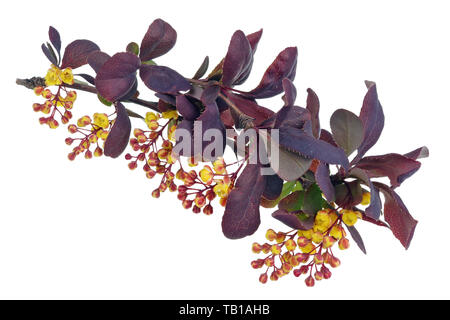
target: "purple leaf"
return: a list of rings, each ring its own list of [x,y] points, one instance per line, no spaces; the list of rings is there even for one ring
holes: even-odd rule
[[[273,115],[274,113],[273,111],[264,107],[258,105],[253,99],[249,99],[237,94],[228,91],[224,93],[228,99],[237,106],[239,110],[248,116],[254,119],[255,126],[261,123]]]
[[[354,226],[346,226],[352,238],[364,254],[367,254],[366,249],[364,243],[360,234]]]
[[[404,156],[412,159],[415,160],[428,157],[429,155],[429,151],[427,147],[425,146],[424,146],[417,149],[406,154],[404,154]]]
[[[382,205],[378,189],[374,186],[369,177],[366,171],[359,168],[352,168],[348,174],[348,175],[361,180],[364,184],[370,188],[370,192],[371,196],[370,204],[365,210],[366,215],[373,219],[378,220],[381,214],[381,209]]]
[[[260,29],[260,30],[251,34],[247,35],[247,38],[249,42],[253,52],[253,55],[256,51],[257,47],[262,35],[263,31],[263,29]]]
[[[305,123],[311,121],[311,116],[309,112],[305,109],[301,107],[295,106],[284,106],[277,112],[275,120],[273,127],[275,128],[286,127],[291,127],[299,129],[304,129]]]
[[[178,112],[182,115],[184,119],[188,120],[193,121],[200,115],[199,109],[192,103],[189,100],[185,95],[178,95],[176,98],[176,107]]]
[[[53,27],[51,25],[49,28],[49,38],[51,43],[57,51],[58,55],[60,54],[61,46],[61,40],[59,32]]]
[[[42,50],[45,55],[50,62],[56,66],[57,64],[58,66],[58,60],[55,54],[52,49],[44,44],[42,44],[41,47]]]
[[[306,109],[310,112],[311,116],[312,126],[313,137],[319,138],[321,132],[320,125],[319,117],[320,103],[318,97],[314,91],[308,87],[307,92],[308,94],[307,98]]]
[[[140,66],[140,61],[138,57],[131,53],[125,52],[118,53],[106,61],[98,72],[95,81],[96,87],[100,95],[109,101],[113,102],[117,101],[127,95],[136,83],[137,82],[136,73]]]
[[[364,129],[361,121],[356,115],[349,111],[344,109],[337,109],[333,114],[330,120],[330,124],[334,140],[345,152],[347,156],[353,153],[361,144],[363,139],[364,133]]]
[[[73,69],[83,66],[87,63],[87,59],[90,54],[95,51],[100,50],[100,48],[94,42],[87,40],[75,40],[66,46],[64,54],[62,60],[61,68],[65,68],[69,67]]]
[[[284,78],[282,82],[283,88],[285,94],[282,98],[285,103],[285,106],[293,106],[295,102],[297,94],[297,91],[291,80],[288,79],[288,78]]]
[[[331,133],[328,131],[324,129],[321,129],[320,132],[320,137],[319,139],[328,143],[336,147],[338,147],[338,146],[334,140],[334,139]]]
[[[399,154],[390,153],[385,155],[365,157],[356,164],[356,167],[366,171],[370,178],[384,177],[388,177],[393,188],[400,186],[401,182],[405,179],[405,175],[409,176],[420,168],[421,163],[412,159]]]
[[[317,168],[315,173],[315,177],[316,181],[325,197],[330,202],[334,202],[335,200],[335,192],[333,184],[331,183],[330,176],[330,171],[328,165],[322,162],[320,162]]]
[[[395,192],[392,188],[390,188],[382,183],[374,182],[374,183],[382,192],[385,198],[384,209],[384,217],[386,221],[389,225],[394,235],[401,243],[407,250],[413,237],[416,226],[418,222],[411,216],[408,210],[399,196]]]
[[[177,34],[175,30],[166,22],[161,19],[156,19],[149,27],[141,43],[140,52],[139,58],[140,57],[142,61],[147,61],[158,57],[166,53],[173,48],[176,42]]]
[[[314,223],[314,218],[313,216],[304,221],[300,219],[296,213],[290,213],[284,210],[278,210],[273,213],[272,212],[272,217],[278,220],[286,225],[291,228],[299,230],[308,230],[312,228]]]
[[[168,111],[168,109],[173,109],[172,106],[176,106],[176,98],[174,95],[158,93],[154,93],[156,94],[154,95],[160,99],[159,102],[160,103],[164,102],[164,105],[162,105],[162,109],[158,109],[162,112]]]
[[[384,114],[380,103],[378,97],[376,86],[374,83],[369,83],[368,91],[364,99],[362,108],[360,114],[359,118],[361,119],[364,129],[364,137],[362,142],[358,149],[357,155],[351,163],[355,163],[364,156],[364,155],[378,140],[380,136],[384,126]]]
[[[349,162],[343,150],[335,147],[321,140],[316,139],[299,129],[282,126],[279,130],[280,145],[290,151],[298,153],[308,158],[317,159],[326,163],[340,165],[347,171],[349,167]]]
[[[257,87],[248,93],[252,97],[257,99],[273,97],[283,91],[282,81],[286,78],[292,81],[295,78],[298,52],[296,47],[289,47],[282,51],[276,58],[266,71],[262,79]]]
[[[359,204],[362,200],[363,192],[359,180],[355,180],[350,182],[345,181],[344,183],[338,184],[335,186],[336,204],[345,209],[348,209]]]
[[[265,188],[265,181],[266,177],[261,175],[260,166],[255,164],[248,164],[243,171],[237,180],[235,187],[229,194],[222,221],[222,229],[225,236],[231,239],[238,239],[253,234],[258,228],[260,224],[260,213],[259,209],[261,197]]]
[[[125,107],[119,102],[115,104],[117,115],[116,119],[109,133],[105,142],[104,149],[105,155],[113,158],[117,158],[125,149],[127,147],[130,134],[131,130],[131,123]]]
[[[201,65],[194,75],[193,79],[199,79],[204,76],[209,66],[209,58],[210,57],[206,56],[203,61]]]
[[[88,56],[87,61],[88,63],[97,74],[98,72],[105,63],[107,61],[111,58],[109,55],[101,51],[94,51]]]
[[[80,76],[81,77],[89,83],[95,86],[95,78],[90,75],[82,73],[83,74],[76,74],[76,76]]]
[[[253,50],[245,34],[241,30],[237,30],[232,36],[223,65],[223,70],[222,81],[223,85],[229,87],[243,83],[248,77],[252,67],[253,61]]]
[[[140,76],[143,81],[147,87],[156,92],[161,93],[177,95],[179,91],[188,91],[191,87],[190,83],[185,78],[175,71],[169,68],[164,66],[150,65],[142,65],[140,71]]]
[[[264,190],[263,197],[268,200],[276,200],[280,195],[282,191],[283,185],[283,180],[278,177],[278,176],[274,174],[275,175],[267,175],[266,178],[266,185]]]
[[[187,157],[191,157],[195,155],[194,152],[194,145],[192,137],[188,142],[184,141],[182,140],[186,138],[189,138],[184,135],[179,133],[184,132],[184,130],[188,132],[191,138],[192,136],[193,138],[193,131],[194,125],[193,121],[192,121],[184,119],[179,123],[178,123],[176,128],[175,135],[176,144],[173,150],[177,150],[179,155],[182,156]],[[189,142],[190,147],[190,151],[181,147],[181,150],[176,146],[180,144],[184,145]]]

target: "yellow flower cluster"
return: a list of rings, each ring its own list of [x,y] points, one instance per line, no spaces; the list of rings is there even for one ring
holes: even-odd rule
[[[45,81],[47,86],[58,86],[63,84],[63,83],[71,85],[74,83],[74,79],[73,75],[72,70],[71,68],[66,68],[63,70],[59,69],[56,65],[52,65],[50,69],[48,70],[46,75],[45,77]]]

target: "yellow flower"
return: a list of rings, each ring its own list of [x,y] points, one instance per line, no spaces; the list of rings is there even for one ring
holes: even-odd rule
[[[315,218],[315,220],[314,229],[319,231],[324,232],[328,229],[332,222],[331,218],[327,211],[323,210],[319,210]]]
[[[348,226],[354,226],[358,219],[358,213],[350,210],[343,210],[341,211],[342,215],[342,221]]]
[[[303,247],[300,247],[300,249],[303,253],[314,254],[315,252],[315,245],[312,243],[310,243]]]
[[[49,86],[60,85],[62,82],[59,76],[60,70],[58,69],[52,68],[50,69],[49,69],[45,77],[45,82],[47,86]]]
[[[212,170],[209,166],[204,166],[204,167],[199,173],[201,180],[205,183],[209,185],[213,180],[214,174]]]
[[[362,198],[361,205],[364,205],[365,206],[370,204],[371,194],[368,192],[364,192]]]
[[[95,125],[99,127],[104,129],[108,128],[109,124],[109,120],[107,115],[104,113],[95,113],[93,116],[94,121],[93,122]]]
[[[343,234],[341,228],[338,226],[334,226],[331,230],[329,234],[331,236],[338,240],[342,238]]]
[[[60,73],[60,77],[63,82],[71,85],[74,83],[74,79],[73,75],[72,70],[71,68],[66,68]]]
[[[154,127],[154,122],[158,122],[157,121],[159,118],[160,117],[156,114],[152,112],[147,112],[149,113],[146,113],[145,121],[148,127]]]
[[[227,196],[229,192],[229,185],[225,184],[223,181],[219,181],[214,187],[213,190],[218,197],[223,198]]]
[[[225,174],[226,172],[226,165],[223,158],[219,158],[213,162],[213,167],[217,174]]]
[[[169,110],[171,111],[162,112],[162,117],[165,119],[177,119],[178,117],[178,112],[175,110]]]

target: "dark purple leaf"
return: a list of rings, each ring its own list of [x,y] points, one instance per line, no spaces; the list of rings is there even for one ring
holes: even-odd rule
[[[192,103],[189,100],[186,96],[182,95],[178,95],[176,98],[176,107],[178,112],[182,115],[184,119],[188,120],[193,121],[200,115],[200,112],[198,108]]]
[[[315,176],[316,181],[326,198],[329,202],[334,202],[335,200],[335,192],[333,184],[331,183],[330,176],[330,171],[328,165],[322,162],[320,162],[316,169]]]
[[[328,131],[324,129],[321,129],[320,132],[320,137],[319,139],[328,143],[336,147],[338,147],[338,146],[334,140],[334,139],[331,133]]]
[[[304,108],[296,106],[284,106],[276,113],[275,120],[273,127],[275,129],[283,127],[291,127],[299,129],[304,129],[305,123],[310,122],[311,116],[309,112]]]
[[[364,133],[364,129],[361,121],[356,115],[349,111],[344,109],[337,109],[333,114],[330,120],[330,124],[334,140],[345,152],[347,156],[353,153],[361,144],[363,139]]]
[[[87,63],[87,59],[90,54],[95,51],[100,50],[100,48],[94,42],[87,40],[76,40],[67,45],[62,60],[61,68],[65,68],[69,67],[73,69],[83,66]]]
[[[368,91],[364,99],[362,108],[359,117],[363,123],[364,131],[364,137],[362,142],[358,149],[357,155],[351,163],[355,163],[364,156],[364,155],[378,140],[384,127],[384,114],[380,103],[378,97],[376,86],[374,83],[369,83]]]
[[[248,116],[254,119],[255,126],[261,123],[273,115],[275,113],[271,110],[257,104],[254,99],[249,99],[237,94],[228,91],[224,93],[230,101],[237,106],[239,110]]]
[[[408,210],[401,199],[393,189],[381,183],[375,182],[374,183],[382,192],[385,198],[384,209],[384,217],[386,221],[389,225],[394,235],[401,243],[407,250],[413,237],[416,226],[418,222],[411,216]]]
[[[373,219],[378,220],[381,214],[381,209],[382,205],[378,189],[374,186],[369,177],[366,171],[359,168],[352,168],[348,174],[348,175],[361,180],[364,184],[370,188],[370,192],[371,196],[370,204],[365,210],[366,215]]]
[[[274,175],[267,175],[266,178],[266,185],[263,193],[263,197],[268,200],[273,200],[277,199],[280,195],[282,191],[283,185],[283,180],[279,178],[276,174],[272,174]]]
[[[203,61],[201,65],[195,74],[193,78],[194,79],[199,79],[204,76],[205,72],[206,73],[209,66],[209,58],[210,57],[206,56]]]
[[[429,151],[427,147],[425,146],[424,146],[417,149],[406,154],[404,154],[404,156],[412,159],[415,160],[428,157],[429,155]]]
[[[177,36],[176,31],[166,22],[161,19],[156,19],[149,27],[147,32],[144,37],[141,44],[140,51],[140,57],[142,61],[147,61],[158,57],[166,53],[173,48],[176,42]]]
[[[100,70],[105,63],[107,61],[111,58],[108,54],[101,51],[94,51],[88,56],[87,61],[88,63],[97,74],[99,70]]]
[[[168,109],[175,109],[171,107],[174,106],[176,106],[176,96],[168,94],[156,93],[155,92],[155,96],[159,98],[159,103],[164,102],[163,109],[158,109],[162,112],[168,111]],[[165,108],[168,107],[167,109]]]
[[[364,254],[367,254],[366,249],[364,243],[360,234],[354,226],[346,226],[352,238]]]
[[[49,28],[49,38],[51,43],[57,51],[58,55],[60,55],[61,45],[61,40],[59,32],[53,27],[51,25]]]
[[[317,138],[319,138],[321,131],[319,118],[320,104],[318,97],[314,91],[308,87],[307,91],[308,95],[307,98],[306,109],[310,112],[311,116],[312,128],[313,136]]]
[[[194,122],[192,121],[183,119],[180,123],[178,123],[176,128],[175,135],[176,144],[174,148],[174,151],[181,156],[187,157],[191,157],[195,155],[194,152],[194,145],[192,137],[193,135]],[[188,144],[190,149],[189,150],[182,148],[180,151],[179,146],[181,145],[185,145]],[[189,139],[189,141],[185,141],[182,139]],[[189,133],[187,137],[185,133]]]
[[[115,104],[117,115],[116,119],[109,133],[105,142],[104,149],[105,155],[113,158],[117,158],[124,151],[127,146],[131,130],[131,123],[125,107],[119,102]]]
[[[253,61],[253,53],[252,48],[245,34],[241,30],[237,30],[233,35],[228,48],[228,51],[223,64],[223,70],[222,81],[223,85],[229,87],[243,83],[248,77],[252,67]]]
[[[314,223],[314,216],[312,216],[306,219],[307,220],[302,220],[297,213],[290,213],[284,210],[278,210],[273,213],[272,212],[272,217],[278,220],[286,225],[291,228],[299,230],[308,230],[312,228]]]
[[[260,213],[259,209],[261,197],[265,188],[265,181],[266,177],[261,175],[260,166],[255,164],[248,164],[243,171],[237,180],[235,187],[229,194],[222,221],[222,229],[225,236],[231,239],[238,239],[253,234],[258,228],[260,224]]]
[[[257,47],[262,35],[263,31],[263,29],[260,29],[260,30],[251,34],[247,35],[247,38],[249,42],[253,52],[253,55],[256,51]]]
[[[303,131],[292,127],[287,127],[283,126],[279,130],[280,145],[290,151],[298,153],[308,158],[317,159],[326,163],[340,165],[347,171],[349,167],[349,163],[344,151],[331,145],[326,142],[314,138]]]
[[[370,178],[383,177],[388,177],[393,188],[398,187],[405,178],[405,175],[409,176],[420,168],[421,163],[412,159],[399,154],[390,153],[392,154],[388,154],[379,156],[373,156],[362,158],[355,166],[366,171]]]
[[[95,80],[97,91],[98,89],[99,94],[109,101],[113,102],[117,101],[125,96],[130,92],[137,81],[136,76],[136,72],[140,66],[140,61],[138,57],[133,54],[126,52],[118,53],[106,61],[98,72]]]
[[[181,75],[175,71],[169,68],[164,66],[150,65],[142,65],[140,71],[140,76],[143,81],[147,87],[156,92],[161,93],[177,95],[179,91],[188,91],[191,87],[190,83]]]
[[[293,106],[295,102],[297,94],[297,91],[291,80],[288,79],[288,78],[284,78],[282,82],[284,92],[284,96],[282,98],[285,103],[285,106]]]
[[[90,75],[86,74],[76,74],[76,76],[80,76],[81,77],[89,83],[95,86],[95,78]]]
[[[249,92],[249,95],[257,99],[273,97],[283,91],[282,81],[286,78],[292,81],[295,78],[298,52],[296,47],[289,47],[282,51],[276,58],[266,71],[262,79],[256,88]]]
[[[45,55],[50,62],[56,66],[58,65],[58,60],[55,54],[51,48],[52,47],[47,46],[44,44],[42,44],[41,47],[42,50]]]

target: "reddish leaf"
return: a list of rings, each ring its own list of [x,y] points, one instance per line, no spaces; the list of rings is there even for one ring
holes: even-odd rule
[[[425,146],[424,146],[417,149],[406,154],[404,154],[404,156],[412,159],[415,160],[428,157],[429,155],[429,151],[427,147]]]
[[[316,181],[325,197],[330,202],[334,202],[335,200],[335,190],[333,184],[331,183],[330,176],[330,171],[328,165],[322,162],[320,162],[315,172],[315,177]]]
[[[287,78],[290,80],[294,80],[296,72],[297,58],[298,53],[296,47],[289,47],[282,51],[276,58],[266,71],[260,83],[256,88],[249,92],[249,95],[257,99],[273,97],[283,91],[282,83],[283,79]]]
[[[53,27],[51,25],[49,28],[49,38],[51,43],[57,51],[58,55],[60,54],[61,46],[61,40],[59,32]]]
[[[362,190],[359,179],[354,181],[348,182],[347,181],[343,183],[335,185],[336,204],[345,209],[348,209],[359,204],[362,200]]]
[[[418,222],[411,216],[408,210],[399,196],[395,192],[393,189],[381,183],[373,182],[382,192],[385,198],[384,209],[384,216],[386,221],[389,225],[394,235],[401,243],[407,250],[413,237],[416,226]]]
[[[263,31],[263,29],[260,29],[260,30],[251,34],[247,35],[247,38],[249,42],[253,52],[253,55],[256,51],[257,47],[262,35]]]
[[[399,154],[390,153],[385,155],[365,157],[356,164],[356,167],[366,171],[370,178],[383,177],[388,177],[393,188],[398,187],[405,178],[406,176],[408,177],[419,169],[421,165],[421,163],[412,159]]]
[[[101,51],[93,51],[88,57],[87,61],[89,65],[93,68],[96,73],[100,72],[99,71],[106,62],[107,61],[111,58],[108,54]]]
[[[245,34],[240,29],[233,34],[229,46],[228,51],[223,64],[223,69],[222,84],[229,87],[243,83],[248,78],[253,62],[253,50]]]
[[[380,136],[384,126],[384,114],[380,103],[378,97],[375,83],[367,83],[368,87],[368,91],[364,99],[362,108],[359,116],[363,124],[364,130],[364,137],[362,142],[358,149],[357,155],[351,163],[355,163],[364,156],[364,155],[378,140]]]
[[[204,76],[209,66],[209,58],[210,57],[206,56],[203,61],[201,65],[194,75],[193,79],[199,79]]]
[[[90,54],[95,51],[100,50],[100,49],[94,42],[87,40],[76,40],[67,45],[62,60],[61,68],[65,68],[69,67],[73,69],[83,66],[87,63],[87,59]]]
[[[256,103],[255,100],[246,98],[240,95],[228,91],[224,93],[228,99],[237,106],[239,110],[248,116],[254,119],[255,126],[259,124],[266,120],[275,113],[271,110],[261,106]]]
[[[274,175],[267,175],[266,178],[266,185],[264,190],[263,197],[268,200],[273,200],[277,199],[280,195],[282,191],[283,185],[283,180],[279,178],[276,174],[272,174]]]
[[[182,115],[184,119],[188,120],[193,121],[200,115],[199,109],[192,103],[189,100],[185,95],[178,95],[176,98],[176,107],[178,112]]]
[[[303,131],[295,128],[282,126],[279,130],[280,145],[292,152],[296,152],[308,158],[317,159],[329,164],[337,164],[342,166],[346,171],[349,166],[348,160],[343,150],[335,147],[321,140],[316,139]]]
[[[58,60],[55,53],[54,52],[48,44],[47,43],[47,47],[44,43],[43,45],[42,43],[41,48],[44,54],[51,63],[55,65],[58,65]]]
[[[311,116],[309,112],[304,108],[296,106],[283,106],[276,114],[276,118],[273,127],[276,128],[287,127],[291,127],[299,129],[304,129],[306,123],[311,121]]]
[[[294,191],[282,199],[278,204],[279,209],[284,210],[288,212],[292,212],[301,210],[302,209],[305,195],[305,191]]]
[[[190,84],[185,78],[175,71],[169,68],[164,66],[148,65],[142,65],[140,71],[140,76],[143,81],[147,87],[154,91],[160,93],[177,95],[179,91],[186,91],[192,88]]]
[[[291,80],[288,79],[288,78],[284,78],[282,82],[283,88],[285,94],[282,98],[285,103],[285,106],[293,106],[295,102],[297,94],[297,91]]]
[[[284,210],[278,210],[273,213],[272,212],[272,217],[278,220],[286,225],[291,228],[299,230],[308,230],[312,228],[314,223],[314,217],[312,216],[308,218],[305,220],[301,220],[298,215],[297,213],[290,213]]]
[[[231,239],[238,239],[253,234],[258,228],[260,224],[260,213],[259,209],[261,197],[265,187],[265,176],[260,175],[260,166],[255,164],[248,164],[243,171],[237,180],[235,187],[229,194],[222,221],[222,229],[225,236]]]
[[[141,43],[140,50],[140,57],[142,61],[147,61],[158,57],[168,52],[176,44],[177,35],[176,31],[166,22],[161,19],[156,19],[149,27],[147,32],[144,37]]]
[[[320,103],[318,97],[314,91],[308,87],[307,91],[308,95],[307,97],[306,108],[310,113],[311,114],[312,128],[313,136],[317,138],[319,138],[321,132],[320,125],[319,117]]]
[[[140,61],[138,57],[131,53],[125,52],[116,54],[105,62],[98,72],[95,81],[96,87],[100,95],[109,101],[113,102],[117,101],[127,95],[136,83],[136,72],[140,66]]]
[[[113,158],[117,158],[125,149],[127,147],[131,130],[131,123],[126,110],[124,106],[119,102],[115,104],[117,115],[116,119],[109,133],[105,142],[104,149],[105,155]]]
[[[320,137],[319,139],[328,143],[336,147],[338,147],[338,146],[334,140],[334,139],[331,133],[328,131],[324,129],[321,129],[320,132]]]

